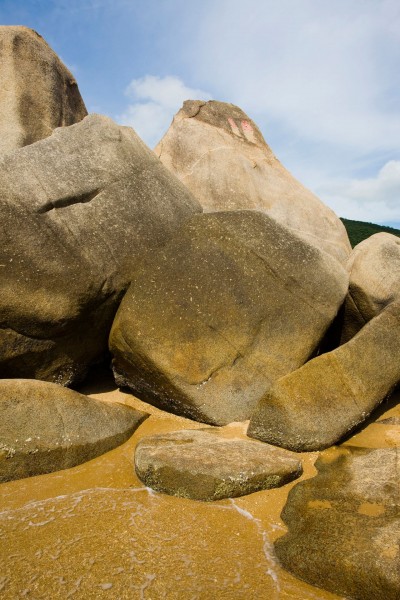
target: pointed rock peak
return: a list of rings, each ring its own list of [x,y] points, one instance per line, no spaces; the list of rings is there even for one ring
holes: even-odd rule
[[[170,127],[155,149],[157,155],[165,166],[178,177],[200,202],[205,212],[248,210],[264,212],[303,238],[310,244],[330,254],[344,264],[352,250],[344,225],[331,209],[326,206],[287,171],[275,156],[265,141],[257,125],[239,108],[232,104],[216,101],[187,100],[175,117]]]
[[[212,100],[207,102],[198,100],[188,100],[183,103],[183,106],[178,114],[182,118],[194,118],[210,125],[224,130],[235,137],[247,142],[261,146],[268,147],[257,125],[238,107],[233,104]]]

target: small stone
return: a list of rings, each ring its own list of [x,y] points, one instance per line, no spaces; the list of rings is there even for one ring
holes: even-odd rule
[[[135,458],[136,473],[145,485],[157,491],[176,496],[208,501],[241,496],[262,490],[280,486],[300,476],[302,472],[301,462],[292,453],[270,446],[247,440],[224,438],[212,428],[202,430],[188,430],[150,436],[142,439],[136,447]]]

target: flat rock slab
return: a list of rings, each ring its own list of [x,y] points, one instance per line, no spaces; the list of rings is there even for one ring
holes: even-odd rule
[[[257,403],[276,380],[304,364],[315,350],[343,301],[348,289],[347,272],[335,259],[307,243],[266,214],[253,210],[197,215],[185,222],[164,247],[136,270],[131,285],[123,299],[114,321],[110,337],[110,349],[114,356],[113,365],[117,383],[133,390],[136,395],[166,410],[213,425],[220,425],[249,419]]]
[[[282,516],[289,529],[288,533],[274,544],[276,553],[282,565],[294,575],[314,585],[355,600],[398,600],[400,596],[400,507],[399,448],[363,449],[347,448],[327,449],[316,463],[319,473],[315,478],[297,484],[290,492]]]
[[[318,356],[299,369],[280,379],[260,401],[250,421],[247,434],[251,437],[296,451],[320,450],[336,443],[344,436],[366,420],[369,415],[390,393],[400,380],[400,301],[391,304],[362,328],[357,335],[348,342],[331,352]]]
[[[208,501],[241,496],[262,490],[280,486],[302,475],[301,462],[292,453],[260,443],[238,439],[226,439],[212,429],[206,430],[189,430],[151,436],[142,439],[136,447],[135,458],[135,467],[138,477],[149,487],[157,491],[176,496]]]
[[[69,468],[87,461],[114,448],[127,440],[148,414],[121,404],[112,404],[93,399],[58,385],[46,382],[30,380],[0,380],[0,482],[27,477]]]

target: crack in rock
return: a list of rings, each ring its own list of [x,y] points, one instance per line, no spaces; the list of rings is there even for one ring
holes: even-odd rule
[[[93,200],[102,191],[99,189],[95,189],[95,190],[88,192],[82,194],[77,196],[68,196],[60,198],[55,200],[51,200],[46,203],[37,209],[36,212],[39,214],[43,214],[55,209],[64,208],[71,206],[75,204],[80,204],[87,203]]]

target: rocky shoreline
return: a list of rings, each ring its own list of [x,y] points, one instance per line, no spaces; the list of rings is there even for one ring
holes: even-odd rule
[[[4,598],[100,598],[236,598],[396,600],[400,593],[400,477],[399,470],[400,420],[398,386],[400,379],[400,239],[388,233],[375,234],[352,249],[341,219],[290,175],[274,156],[255,123],[238,107],[223,102],[186,101],[153,153],[133,131],[101,115],[88,115],[75,80],[41,36],[24,27],[0,27],[1,73],[6,84],[0,98],[0,211],[2,218],[0,326],[0,490],[2,494],[0,591]]]

